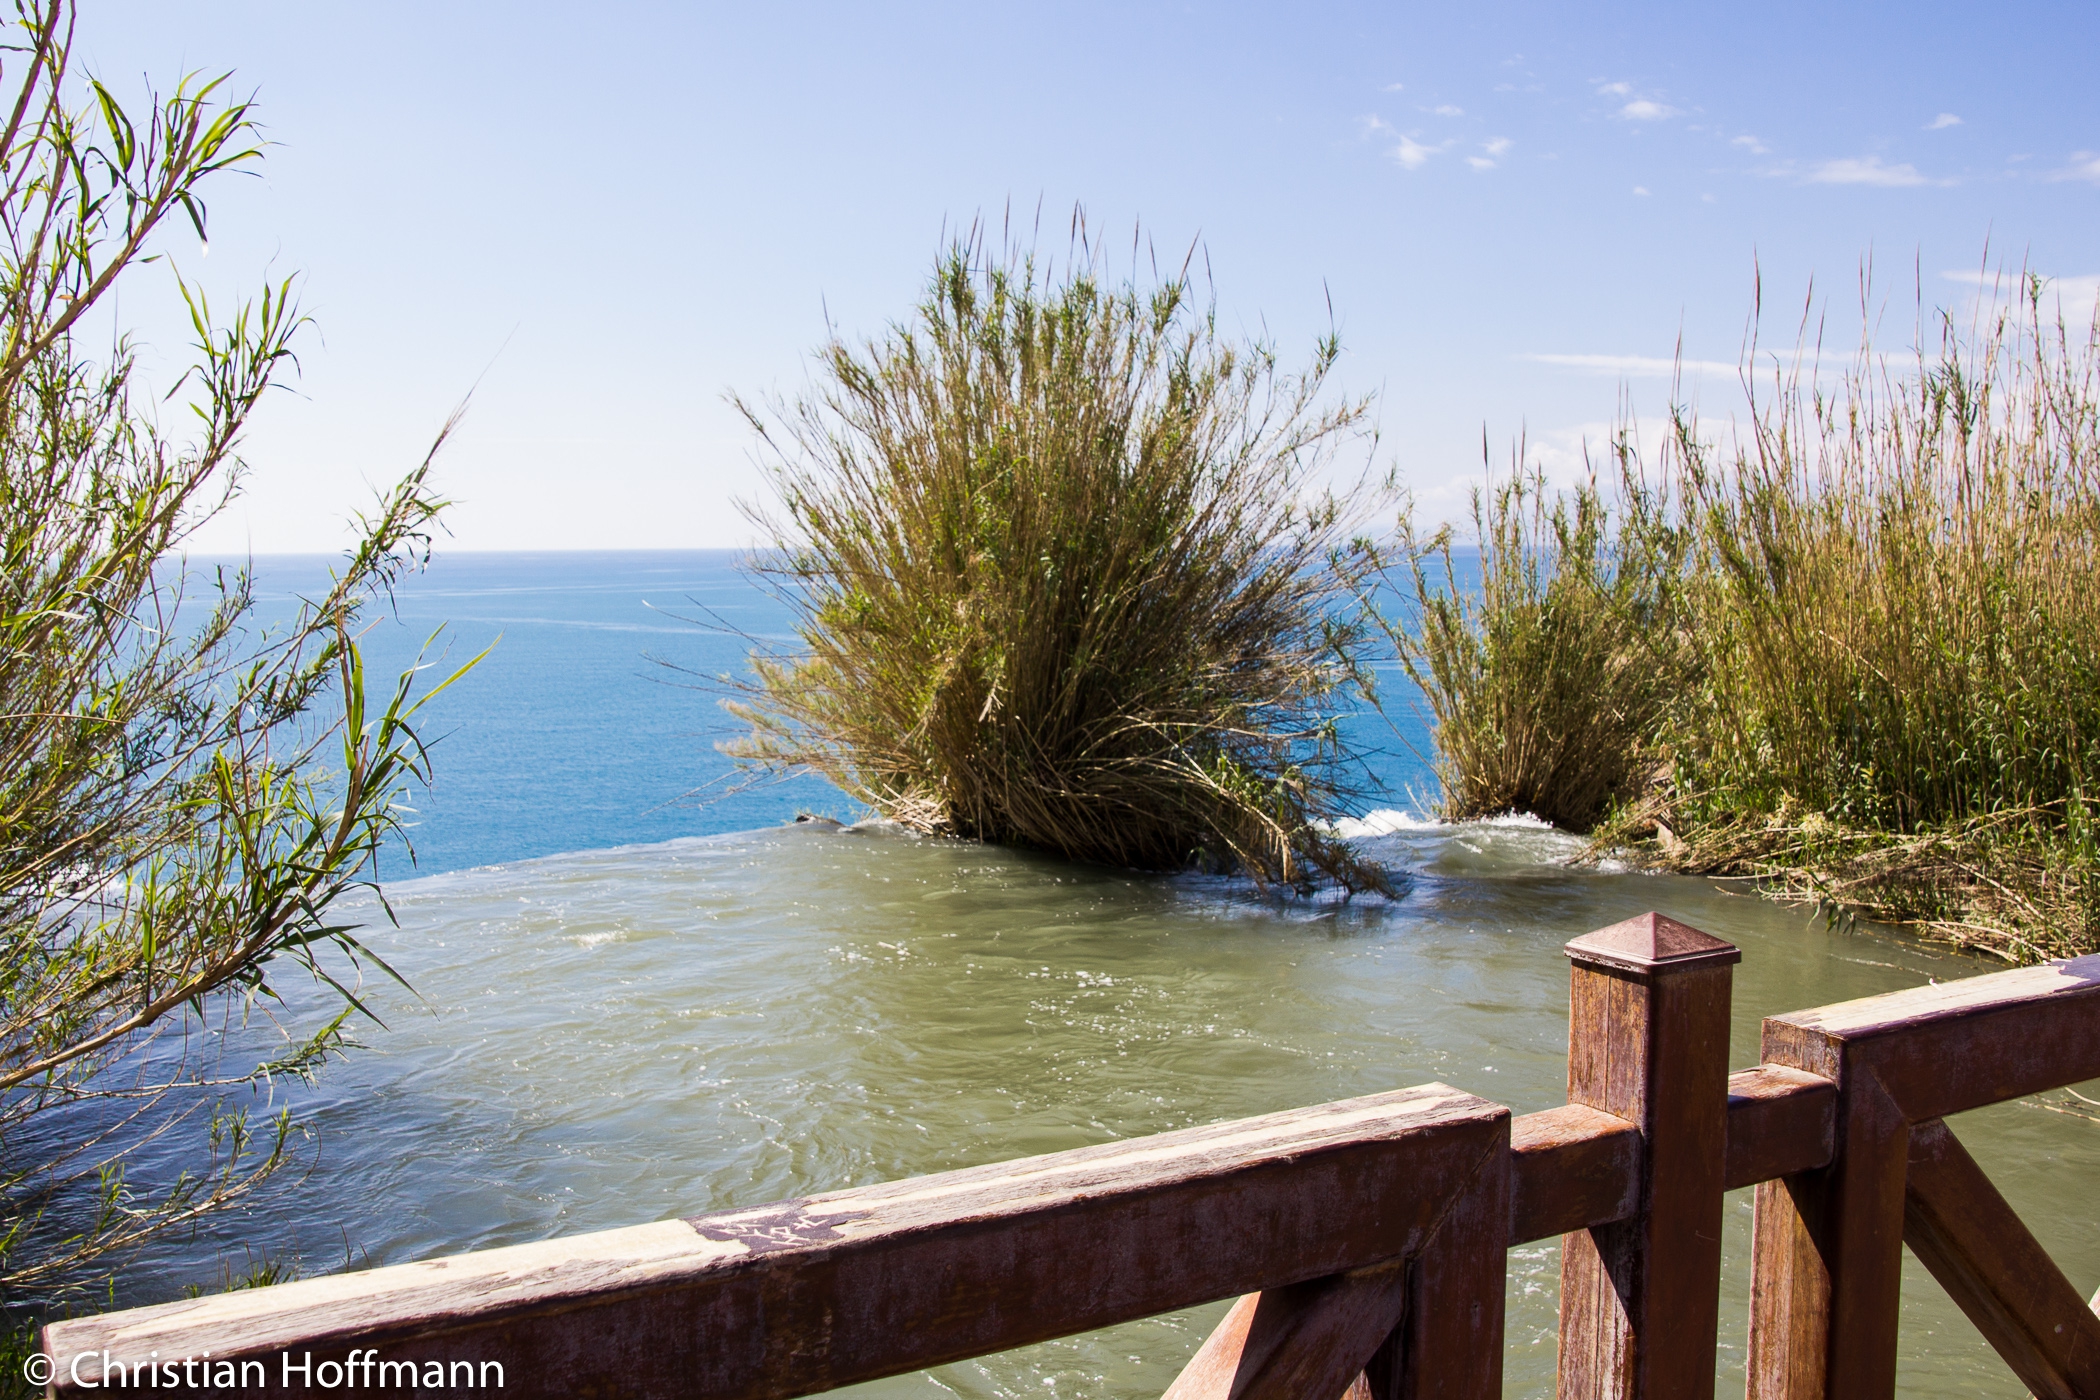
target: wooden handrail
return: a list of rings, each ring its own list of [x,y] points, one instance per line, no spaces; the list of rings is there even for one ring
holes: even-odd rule
[[[61,1362],[53,1393],[76,1396],[100,1387],[72,1384],[71,1357],[106,1353],[126,1374],[153,1355],[261,1363],[272,1393],[285,1390],[282,1362],[342,1367],[368,1349],[392,1363],[501,1364],[511,1390],[521,1377],[545,1378],[548,1392],[574,1393],[592,1376],[620,1395],[702,1395],[725,1400],[803,1395],[1229,1297],[1416,1256],[1451,1204],[1497,1163],[1506,1178],[1508,1109],[1437,1084],[1331,1104],[740,1210],[188,1300],[51,1324],[44,1349]],[[1506,1216],[1506,1184],[1494,1204]]]
[[[1625,1119],[1577,1104],[1517,1117],[1512,1123],[1512,1209],[1510,1245],[1525,1244],[1628,1218],[1637,1208],[1640,1131]],[[1827,1165],[1832,1158],[1836,1098],[1835,1085],[1825,1078],[1776,1066],[1760,1066],[1732,1074],[1727,1081],[1724,1189],[1734,1190],[1776,1177]]]
[[[1244,1294],[1174,1385],[1172,1400],[1392,1400],[1499,1395],[1507,1247],[1563,1236],[1561,1400],[1656,1400],[1710,1389],[1720,1192],[1757,1185],[1750,1400],[1884,1400],[1893,1393],[1899,1255],[1906,1239],[2037,1395],[2100,1395],[2100,1326],[1939,1119],[1947,1114],[2100,1076],[2100,957],[1985,976],[1767,1019],[1764,1064],[1724,1077],[1731,947],[1653,914],[1572,943],[1570,1104],[1524,1117],[1442,1084],[729,1212],[79,1318],[45,1328],[54,1397],[98,1393],[172,1360],[230,1365],[245,1394],[399,1394],[411,1366],[418,1392],[487,1390],[492,1365],[509,1393],[782,1400]],[[152,1372],[162,1393],[227,1394],[218,1373]]]
[[[1840,1082],[1853,1070],[1870,1071],[1911,1123],[1938,1118],[2100,1077],[2100,954],[2071,960],[1930,985],[1768,1018],[1764,1023],[1763,1054],[1767,1062],[1798,1068]]]

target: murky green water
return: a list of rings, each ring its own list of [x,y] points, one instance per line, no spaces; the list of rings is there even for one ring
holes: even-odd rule
[[[1478,826],[1401,831],[1377,841],[1414,879],[1401,901],[1315,904],[1261,898],[1225,880],[1139,878],[1020,854],[886,833],[797,829],[571,856],[429,879],[393,891],[402,926],[372,940],[428,1001],[380,991],[388,1028],[328,1077],[303,1110],[321,1134],[313,1172],[135,1272],[143,1301],[203,1275],[218,1252],[257,1246],[318,1272],[351,1260],[380,1264],[700,1212],[1441,1080],[1529,1112],[1564,1100],[1567,938],[1654,907],[1739,944],[1734,1063],[1754,1064],[1759,1016],[1991,969],[1874,934],[1831,935],[1806,915],[1699,881],[1573,871],[1554,865],[1574,843],[1538,828]],[[1968,1116],[1955,1128],[2083,1289],[2100,1281],[2100,1125],[2019,1103]],[[887,1395],[1154,1396],[1167,1384],[1221,1309],[1213,1307],[867,1387]],[[1912,1266],[1904,1300],[1905,1394],[1951,1397],[2024,1393],[1926,1274]],[[1557,1249],[1538,1245],[1511,1255],[1509,1395],[1551,1394]],[[1723,1365],[1740,1375],[1750,1208],[1747,1192],[1731,1200]]]

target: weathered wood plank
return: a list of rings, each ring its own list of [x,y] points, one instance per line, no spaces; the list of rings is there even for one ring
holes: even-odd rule
[[[1302,1400],[1308,1396],[1343,1396],[1371,1400],[1500,1400],[1511,1176],[1506,1138],[1459,1188],[1422,1246],[1394,1272],[1384,1266],[1241,1298],[1166,1392],[1166,1400]]]
[[[1765,1059],[1837,1080],[1846,1057],[1869,1066],[1910,1122],[1941,1117],[2100,1076],[2100,954],[2064,962],[1957,980],[1771,1018],[1765,1022]]]
[[[2100,1321],[1947,1127],[1937,1120],[1915,1125],[1911,1130],[1904,1235],[1907,1244],[2034,1395],[2046,1400],[2073,1400],[2100,1395]]]
[[[1626,1218],[1637,1210],[1641,1143],[1639,1127],[1624,1119],[1583,1105],[1571,1105],[1514,1118],[1511,1127],[1511,1218],[1509,1236],[1511,1245],[1545,1239]]]
[[[1762,1065],[1730,1075],[1727,1084],[1726,1188],[1732,1190],[1830,1164],[1834,1151],[1837,1086],[1826,1078],[1781,1066]]]
[[[1712,1394],[1717,1339],[1721,1225],[1726,1164],[1729,1007],[1735,947],[1652,913],[1571,942],[1569,1099],[1626,1120],[1640,1129],[1641,1150],[1636,1209],[1629,1217],[1564,1236],[1558,1393],[1562,1400],[1683,1400]]]
[[[1393,1260],[1364,1270],[1245,1295],[1238,1301],[1165,1393],[1162,1400],[1308,1400],[1308,1396],[1340,1397],[1359,1376],[1366,1362],[1401,1321],[1407,1288],[1407,1261]]]
[[[1830,1274],[1817,1241],[1823,1195],[1799,1188],[1814,1172],[1760,1183],[1755,1196],[1753,1222],[1753,1284],[1746,1392],[1749,1400],[1824,1400],[1828,1343]]]
[[[383,1361],[493,1361],[549,1392],[638,1397],[704,1394],[712,1400],[782,1400],[1230,1296],[1342,1273],[1418,1252],[1443,1210],[1490,1155],[1507,1151],[1508,1110],[1444,1086],[1432,1086],[743,1210],[58,1322],[47,1328],[45,1349],[59,1359],[58,1396],[85,1395],[66,1378],[68,1357],[107,1350],[117,1361],[211,1353],[215,1360],[266,1359],[273,1393],[307,1390],[277,1385],[281,1352],[319,1364],[374,1347]]]
[[[1510,1154],[1505,1150],[1484,1159],[1474,1177],[1461,1188],[1421,1249],[1410,1260],[1405,1316],[1386,1347],[1373,1357],[1366,1373],[1373,1400],[1501,1400],[1504,1356],[1508,1233],[1511,1210]]]
[[[1838,1063],[1839,1112],[1834,1157],[1830,1166],[1795,1174],[1759,1188],[1753,1232],[1752,1296],[1747,1391],[1750,1400],[1890,1400],[1894,1397],[1908,1123],[1872,1070],[1847,1057]],[[1767,1037],[1766,1059],[1778,1059],[1787,1047]]]
[[[1641,1135],[1635,1124],[1601,1110],[1574,1103],[1512,1120],[1512,1204],[1510,1244],[1520,1244],[1622,1220],[1634,1213],[1638,1205]],[[1780,1066],[1762,1065],[1730,1075],[1727,1081],[1726,1189],[1733,1190],[1792,1173],[1828,1165],[1833,1153],[1836,1091],[1829,1079]]]

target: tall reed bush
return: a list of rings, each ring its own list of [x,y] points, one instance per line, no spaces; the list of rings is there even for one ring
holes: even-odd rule
[[[1667,634],[1663,612],[1668,596],[1657,587],[1669,570],[1648,553],[1671,536],[1641,535],[1642,554],[1624,562],[1615,554],[1604,499],[1592,482],[1566,495],[1553,492],[1536,468],[1526,470],[1521,446],[1510,475],[1473,495],[1471,514],[1479,546],[1477,579],[1461,576],[1448,527],[1425,541],[1401,518],[1406,621],[1386,623],[1405,671],[1427,698],[1435,717],[1436,761],[1445,819],[1462,820],[1522,812],[1583,832],[1637,786],[1641,742],[1656,719],[1663,675],[1647,654],[1651,638]]]
[[[1622,438],[1609,490],[1585,485],[1544,513],[1521,519],[1499,496],[1485,520],[1493,551],[1541,572],[1515,603],[1488,590],[1479,619],[1454,640],[1417,625],[1412,643],[1440,659],[1458,656],[1558,589],[1596,611],[1587,649],[1520,667],[1521,654],[1485,652],[1495,685],[1527,684],[1589,716],[1645,790],[1619,792],[1593,825],[1599,847],[1627,848],[1668,869],[1764,877],[1773,889],[1867,916],[1913,922],[1948,939],[2022,960],[2100,947],[2100,864],[2091,805],[2100,780],[2100,468],[2100,333],[2054,319],[2046,285],[2030,279],[2020,297],[1965,326],[1944,314],[1902,364],[1863,352],[1844,373],[1821,378],[1812,362],[1750,386],[1747,413],[1724,447],[1685,409],[1653,455]],[[1469,777],[1526,752],[1526,732],[1426,666],[1447,763]],[[1589,551],[1555,521],[1606,516]]]
[[[824,345],[817,380],[799,400],[743,409],[762,441],[778,506],[754,513],[773,541],[750,565],[796,612],[800,648],[754,657],[758,679],[731,708],[753,726],[732,752],[757,765],[814,770],[888,817],[912,827],[1132,867],[1228,866],[1301,887],[1320,871],[1356,886],[1383,882],[1323,832],[1354,785],[1335,722],[1368,681],[1359,659],[1371,632],[1355,606],[1369,556],[1349,535],[1368,498],[1316,490],[1337,452],[1366,433],[1366,404],[1323,394],[1338,346],[1328,337],[1302,372],[1283,371],[1271,346],[1222,337],[1184,272],[1149,288],[1108,282],[1082,243],[1062,280],[1023,257],[992,258],[974,237],[940,260],[917,318],[868,343]]]

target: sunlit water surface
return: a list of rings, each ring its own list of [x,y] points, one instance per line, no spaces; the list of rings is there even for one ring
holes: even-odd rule
[[[317,1133],[310,1172],[130,1272],[134,1302],[163,1296],[262,1251],[311,1272],[411,1259],[680,1216],[1441,1080],[1529,1113],[1564,1100],[1567,938],[1655,907],[1739,944],[1733,1062],[1754,1064],[1760,1015],[1990,970],[1986,966],[1871,933],[1832,934],[1807,914],[1701,881],[1566,869],[1572,839],[1524,824],[1406,828],[1366,839],[1410,880],[1397,902],[1272,899],[1229,880],[1151,878],[886,830],[792,828],[561,856],[422,879],[390,890],[400,927],[372,930],[371,943],[420,994],[368,982],[386,1027],[294,1102]],[[2082,1288],[2100,1282],[2100,1126],[2027,1102],[1968,1115],[1956,1129]],[[1222,1310],[1218,1305],[868,1386],[890,1396],[1157,1396]],[[1948,1397],[2024,1393],[1928,1276],[1912,1264],[1904,1298],[1904,1393]],[[1511,1254],[1508,1394],[1551,1394],[1557,1248],[1539,1244]],[[1730,1200],[1723,1366],[1740,1375],[1744,1335],[1749,1198]]]

